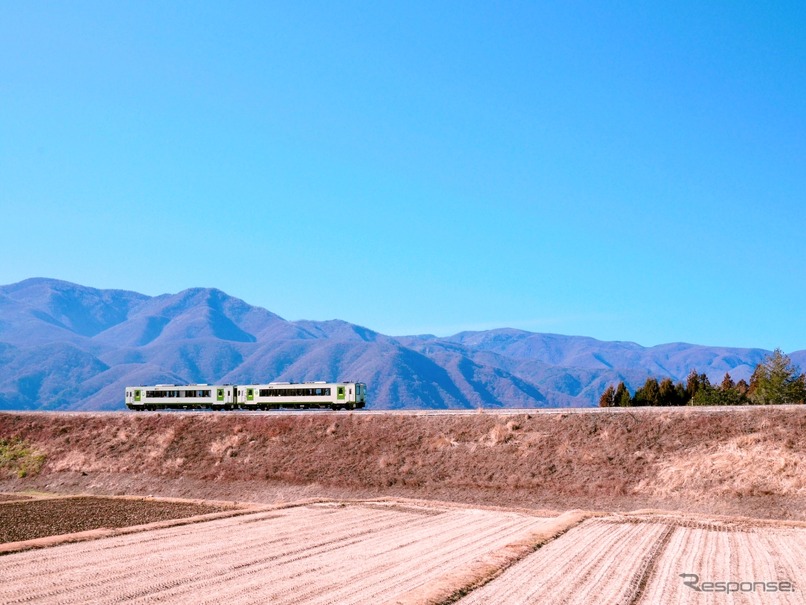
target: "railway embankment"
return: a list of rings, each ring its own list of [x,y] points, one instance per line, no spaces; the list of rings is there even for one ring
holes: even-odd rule
[[[398,496],[481,504],[559,510],[575,508],[609,510],[666,509],[780,519],[806,519],[806,406],[791,408],[742,408],[716,413],[695,409],[639,409],[625,413],[497,414],[493,412],[442,416],[371,415],[344,412],[295,415],[259,415],[204,413],[0,413],[0,439],[6,446],[0,460],[0,491],[152,495],[262,502],[288,501],[305,497],[361,497]]]

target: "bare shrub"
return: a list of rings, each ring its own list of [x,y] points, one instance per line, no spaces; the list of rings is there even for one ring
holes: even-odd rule
[[[0,438],[0,468],[13,475],[22,478],[39,473],[45,461],[45,456],[34,449],[24,440],[19,438],[12,438],[10,439]]]

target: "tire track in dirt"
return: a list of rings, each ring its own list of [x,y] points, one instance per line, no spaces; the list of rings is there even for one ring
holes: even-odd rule
[[[607,519],[595,519],[586,521],[515,565],[498,578],[459,601],[463,605],[494,603],[560,603],[623,602],[628,598],[630,587],[628,579],[639,575],[643,559],[635,553],[648,553],[661,536],[666,526],[659,524],[642,525],[623,523],[615,523]]]
[[[645,557],[637,573],[631,578],[630,583],[631,590],[624,602],[628,605],[635,605],[641,597],[654,570],[658,560],[668,544],[676,528],[672,525],[668,525],[663,531],[650,551]]]
[[[767,592],[765,588],[768,582],[796,581],[806,573],[806,552],[803,548],[806,532],[803,528],[748,527],[697,523],[682,523],[677,528],[667,547],[660,557],[648,586],[638,603],[644,605],[653,605],[660,602],[687,604],[715,603],[802,604],[805,597],[798,586],[794,592]],[[734,592],[727,594],[725,588],[715,591],[712,585],[705,592],[683,582],[702,588],[705,583],[734,582]],[[735,587],[743,583],[745,591],[736,591]]]

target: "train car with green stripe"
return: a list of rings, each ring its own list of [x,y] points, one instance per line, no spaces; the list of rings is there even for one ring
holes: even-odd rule
[[[133,386],[125,388],[125,404],[130,410],[147,411],[174,409],[251,410],[296,409],[321,408],[335,410],[345,409],[349,410],[365,408],[366,402],[366,384],[359,382],[332,382],[316,381],[302,383],[274,382],[263,384],[237,385],[225,384],[221,385],[193,384],[185,385],[163,384],[151,386]]]
[[[366,384],[359,382],[342,382],[330,383],[322,381],[300,383],[274,382],[265,384],[243,385],[238,386],[237,398],[241,409],[266,410],[288,408],[302,409],[315,408],[326,408],[334,410],[345,409],[349,410],[365,408],[366,402]]]
[[[161,384],[152,386],[125,387],[125,402],[127,407],[132,410],[198,409],[232,410],[237,407],[236,395],[237,389],[236,385],[225,385],[191,384],[187,385]]]

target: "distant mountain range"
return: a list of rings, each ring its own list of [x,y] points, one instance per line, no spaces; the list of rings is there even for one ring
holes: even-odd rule
[[[273,381],[354,380],[366,382],[371,409],[424,408],[566,407],[596,405],[605,386],[622,380],[633,390],[651,376],[683,381],[692,368],[718,381],[728,370],[735,379],[746,378],[769,351],[675,343],[646,348],[631,342],[603,342],[592,338],[534,333],[512,329],[466,332],[443,338],[428,335],[391,337],[342,321],[287,321],[265,309],[254,307],[217,289],[194,289],[153,297],[129,291],[95,289],[58,280],[38,278],[0,287],[0,409],[122,410],[124,389],[128,385],[167,383],[256,383]],[[806,351],[790,352],[793,362],[803,367]]]

